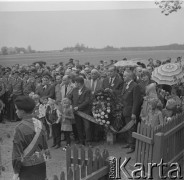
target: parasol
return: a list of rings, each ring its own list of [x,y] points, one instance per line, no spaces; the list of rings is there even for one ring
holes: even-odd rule
[[[114,64],[114,66],[121,67],[136,67],[139,65],[137,63],[130,60],[125,60],[127,61],[121,60],[123,61],[118,61],[118,62]]]
[[[175,63],[170,63],[162,65],[157,68],[155,68],[155,69],[152,73],[152,80],[153,80],[159,84],[173,85],[178,83],[180,79],[182,79],[184,75],[183,70],[182,72],[182,67]]]

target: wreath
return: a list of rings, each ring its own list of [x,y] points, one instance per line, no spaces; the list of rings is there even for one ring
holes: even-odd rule
[[[102,125],[108,128],[111,126],[115,128],[114,129],[118,131],[118,130],[122,128],[124,124],[122,120],[122,107],[118,99],[113,93],[112,91],[108,90],[101,90],[97,92],[96,92],[94,96],[92,109],[92,113],[94,118],[99,125]]]
[[[99,90],[101,91],[96,92],[94,96],[93,103],[92,112],[93,116],[98,124],[103,125],[107,127],[109,127],[110,124],[111,126],[111,119],[114,106],[114,100],[110,91],[105,91]]]

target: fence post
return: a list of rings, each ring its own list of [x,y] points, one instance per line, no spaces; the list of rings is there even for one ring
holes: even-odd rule
[[[2,159],[1,154],[2,156],[1,152],[2,154],[1,144],[0,146],[0,178],[2,175],[2,167],[3,169],[2,164]]]
[[[160,176],[159,172],[159,168],[157,166],[160,162],[162,158],[163,160],[163,146],[164,134],[160,132],[154,135],[153,155],[153,157],[152,166],[154,162],[155,163],[156,163],[153,169],[149,169],[151,170],[148,175],[150,175],[150,174],[152,170],[153,174],[154,179],[158,180],[161,179]]]
[[[109,145],[113,145],[116,140],[116,134],[113,133],[109,131],[107,133],[106,140]]]

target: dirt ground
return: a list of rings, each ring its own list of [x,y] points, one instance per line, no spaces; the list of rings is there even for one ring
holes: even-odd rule
[[[1,173],[0,180],[11,180],[12,178],[13,172],[11,159],[12,151],[12,141],[14,133],[14,129],[17,124],[17,122],[7,122],[4,124],[0,124],[0,141],[1,157],[1,161],[3,168],[2,175]],[[51,160],[47,162],[47,176],[49,180],[51,180],[54,174],[59,176],[60,172],[62,171],[66,172],[66,152],[61,149],[63,148],[58,149],[50,148],[52,159]],[[126,154],[126,150],[121,148],[121,145],[124,143],[118,142],[113,145],[109,145],[105,142],[103,142],[96,144],[93,148],[94,151],[98,147],[102,153],[104,149],[107,149],[110,155],[110,156],[121,157],[122,161],[126,158],[131,157],[131,160],[129,164],[134,164],[134,154],[133,152],[130,156]],[[52,140],[49,140],[48,142],[49,148],[52,144]],[[65,142],[62,142],[63,147]]]

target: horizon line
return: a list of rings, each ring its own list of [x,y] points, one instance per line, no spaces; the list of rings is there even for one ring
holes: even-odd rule
[[[103,10],[119,10],[144,9],[159,9],[157,5],[156,5],[154,1],[45,1],[47,2],[41,1],[17,1],[19,2],[12,1],[14,2],[6,1],[0,1],[0,12],[24,12],[47,11],[74,11]]]

